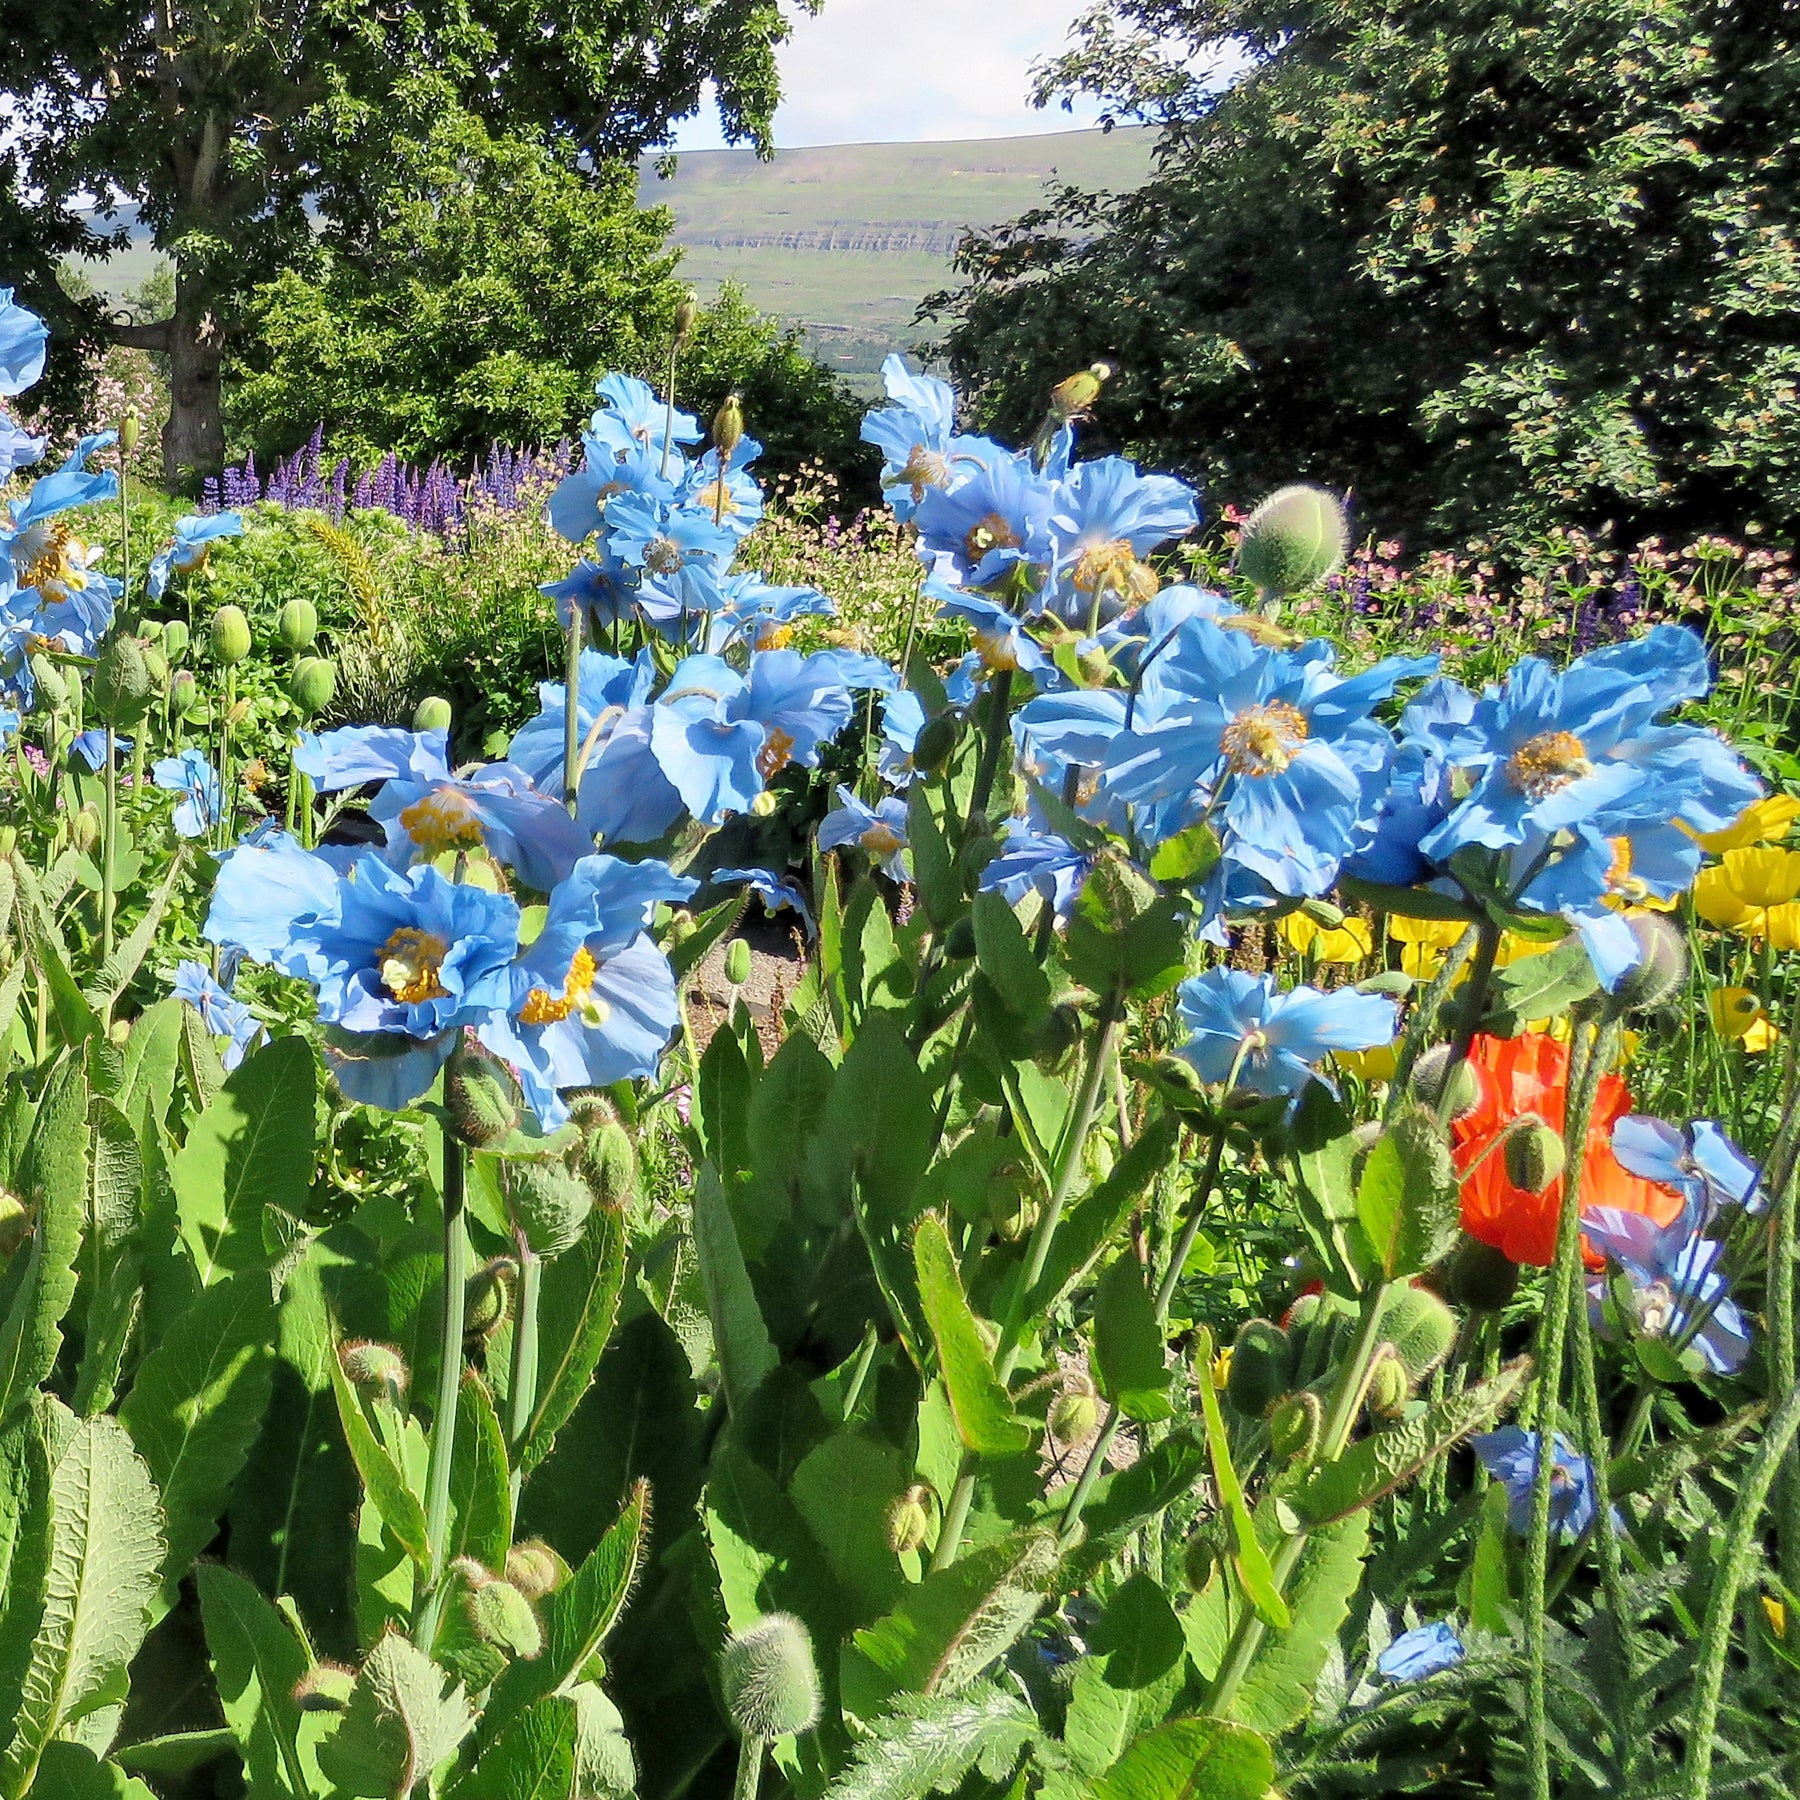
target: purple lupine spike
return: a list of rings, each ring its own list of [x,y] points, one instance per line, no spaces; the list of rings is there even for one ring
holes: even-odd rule
[[[221,491],[220,482],[217,477],[208,477],[203,480],[202,499],[202,512],[210,514],[221,510],[220,499]]]

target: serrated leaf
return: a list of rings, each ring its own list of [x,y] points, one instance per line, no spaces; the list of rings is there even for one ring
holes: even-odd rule
[[[1016,1698],[991,1685],[926,1700],[900,1697],[890,1715],[872,1721],[869,1736],[858,1745],[851,1763],[826,1790],[824,1800],[922,1800],[923,1795],[953,1791],[974,1768],[993,1782],[1002,1778],[1036,1730],[1035,1715]]]
[[[1532,1021],[1558,1016],[1599,989],[1599,980],[1580,938],[1572,933],[1564,942],[1546,951],[1519,958],[1492,973],[1490,980],[1488,1003],[1478,1028],[1482,1033],[1504,1037],[1516,1037]]]
[[[998,1457],[1021,1453],[1033,1441],[1030,1427],[1014,1417],[1010,1397],[996,1375],[991,1356],[964,1294],[953,1251],[942,1221],[933,1214],[920,1220],[913,1237],[913,1255],[920,1296],[957,1426],[966,1447],[978,1455]]]
[[[346,1794],[377,1800],[411,1794],[458,1745],[474,1723],[474,1714],[459,1683],[446,1690],[447,1675],[425,1653],[395,1632],[380,1637],[359,1671],[348,1708],[333,1735],[319,1747],[319,1768]]]
[[[10,1721],[15,1715],[41,1617],[48,1572],[52,1520],[50,1506],[50,1459],[38,1410],[25,1408],[0,1429],[0,1721]],[[4,1748],[5,1725],[0,1724],[0,1748]]]
[[[1263,1738],[1244,1727],[1208,1717],[1171,1720],[1136,1738],[1111,1770],[1089,1785],[1090,1800],[1262,1800],[1275,1781],[1271,1748]]]
[[[625,1270],[625,1229],[623,1216],[604,1206],[593,1207],[579,1242],[547,1265],[541,1275],[539,1396],[514,1458],[527,1475],[542,1462],[553,1446],[556,1433],[568,1420],[588,1388],[615,1323]]]
[[[1140,1263],[1128,1252],[1117,1257],[1100,1278],[1094,1322],[1096,1362],[1105,1393],[1130,1418],[1149,1422],[1169,1417],[1172,1409],[1167,1393],[1173,1374],[1166,1364],[1164,1339]]]
[[[692,1231],[727,1402],[732,1414],[742,1414],[779,1359],[761,1314],[718,1172],[709,1162],[698,1170],[692,1209]]]
[[[269,1265],[262,1227],[264,1208],[271,1205],[303,1217],[314,1167],[316,1071],[313,1049],[303,1037],[278,1038],[240,1063],[196,1122],[170,1167],[181,1231],[204,1285],[209,1285],[228,1274]]]
[[[1148,871],[1157,882],[1190,883],[1208,873],[1220,861],[1221,847],[1217,833],[1210,824],[1202,822],[1188,827],[1157,844],[1151,858]]]
[[[125,1113],[112,1100],[96,1095],[88,1102],[89,1142],[82,1266],[87,1298],[87,1313],[74,1408],[86,1415],[110,1408],[139,1301],[138,1256],[134,1236],[138,1223],[144,1171],[136,1131]]]
[[[421,1502],[389,1449],[377,1438],[342,1368],[340,1357],[334,1353],[328,1359],[329,1374],[347,1445],[369,1501],[395,1539],[423,1572],[431,1563],[425,1516]]]
[[[309,1785],[299,1749],[300,1714],[293,1693],[310,1665],[305,1650],[274,1607],[249,1581],[218,1563],[201,1563],[195,1574],[208,1653],[224,1717],[242,1756],[250,1792],[293,1800],[309,1800]]]
[[[1357,1188],[1357,1215],[1378,1265],[1388,1281],[1416,1274],[1446,1254],[1456,1241],[1460,1214],[1460,1182],[1444,1130],[1428,1107],[1407,1106],[1389,1124],[1368,1153]]]
[[[170,854],[167,871],[152,896],[149,905],[129,935],[118,944],[114,952],[85,991],[85,998],[99,1011],[108,1011],[128,986],[156,941],[156,936],[186,868],[188,845],[177,839]],[[121,887],[126,879],[121,871],[116,871]]]
[[[123,1081],[116,1099],[121,1111],[141,1130],[147,1121],[160,1125],[166,1118],[176,1074],[185,1002],[171,998],[152,1005],[133,1024],[125,1046]]]
[[[452,1800],[569,1800],[576,1775],[578,1718],[576,1702],[570,1697],[551,1696],[539,1701],[511,1721],[482,1753],[475,1767],[451,1789]]]
[[[54,1434],[60,1442],[50,1481],[51,1535],[43,1610],[24,1677],[13,1735],[0,1771],[0,1790],[11,1800],[30,1792],[46,1743],[92,1708],[120,1700],[124,1676],[146,1633],[164,1551],[159,1500],[149,1473],[120,1424],[107,1417],[70,1422],[65,1412]]]

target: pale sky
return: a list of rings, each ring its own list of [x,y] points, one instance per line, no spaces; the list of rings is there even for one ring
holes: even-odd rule
[[[784,98],[775,118],[777,147],[880,141],[922,141],[1004,136],[1065,130],[1094,123],[1096,110],[1080,102],[1072,114],[1058,103],[1038,112],[1026,100],[1031,63],[1064,47],[1070,24],[1092,0],[827,0],[820,16],[797,15],[791,40],[778,51]],[[716,113],[710,107],[678,129],[676,149],[699,150],[722,145]]]

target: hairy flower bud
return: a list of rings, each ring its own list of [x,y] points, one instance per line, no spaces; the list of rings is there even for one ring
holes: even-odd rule
[[[335,665],[327,659],[319,657],[307,657],[300,660],[291,671],[288,684],[289,697],[303,717],[311,718],[321,712],[330,703],[335,691],[336,674]]]
[[[1463,1117],[1479,1105],[1481,1096],[1479,1076],[1466,1057],[1453,1061],[1450,1045],[1437,1045],[1421,1054],[1414,1064],[1410,1080],[1411,1089],[1420,1102],[1452,1119]],[[1450,1091],[1449,1106],[1444,1108],[1446,1081]]]
[[[277,634],[282,647],[292,653],[309,648],[317,637],[319,622],[316,608],[311,601],[297,596],[283,605],[277,616]]]
[[[712,424],[712,440],[723,465],[728,465],[731,457],[744,437],[744,421],[740,396],[734,392],[728,395],[715,415]]]
[[[1308,1460],[1316,1454],[1322,1427],[1323,1409],[1319,1396],[1308,1389],[1281,1397],[1269,1411],[1268,1420],[1271,1451],[1276,1458],[1285,1462]]]
[[[347,1709],[355,1686],[355,1672],[346,1666],[330,1661],[321,1661],[313,1665],[296,1683],[292,1695],[296,1708],[301,1712],[342,1712]]]
[[[517,1276],[517,1265],[511,1257],[501,1256],[492,1259],[474,1272],[465,1283],[463,1324],[464,1340],[484,1339],[498,1329],[508,1315],[510,1289]]]
[[[514,1544],[508,1551],[504,1571],[505,1579],[529,1600],[535,1602],[560,1589],[569,1578],[571,1571],[565,1560],[541,1538],[529,1538]]]
[[[1541,1194],[1562,1175],[1566,1162],[1566,1150],[1561,1136],[1537,1113],[1526,1113],[1513,1122],[1506,1135],[1502,1152],[1507,1178],[1516,1187],[1531,1194]]]
[[[915,740],[911,758],[914,767],[927,773],[935,773],[942,769],[956,749],[963,727],[961,715],[952,708],[935,714],[923,724]]]
[[[142,429],[142,418],[137,408],[133,406],[127,409],[120,419],[118,430],[119,443],[124,455],[128,457],[134,453],[141,439]]]
[[[71,819],[71,838],[76,849],[84,853],[90,853],[98,843],[101,832],[101,820],[97,810],[91,802],[74,814]]]
[[[229,604],[219,607],[213,616],[210,628],[210,648],[213,659],[222,666],[229,666],[243,660],[252,650],[252,635],[248,620],[240,607]]]
[[[636,1153],[630,1135],[615,1117],[607,1116],[588,1126],[578,1158],[580,1171],[596,1204],[615,1211],[632,1205],[638,1197],[638,1173]]]
[[[1390,1346],[1384,1344],[1371,1370],[1366,1396],[1366,1403],[1371,1413],[1379,1417],[1393,1418],[1401,1415],[1412,1396],[1412,1388],[1404,1365]]]
[[[1453,1302],[1474,1311],[1498,1312],[1510,1302],[1518,1286],[1520,1271],[1518,1266],[1497,1249],[1474,1237],[1465,1235],[1450,1261],[1448,1275],[1449,1296]]]
[[[153,696],[164,691],[170,674],[170,667],[166,656],[158,646],[146,642],[143,651],[144,661],[150,676]]]
[[[771,1614],[729,1639],[719,1657],[720,1683],[726,1710],[742,1736],[764,1740],[805,1733],[817,1722],[820,1706],[819,1682],[810,1637],[804,1625],[790,1614]]]
[[[21,1198],[0,1186],[0,1259],[8,1259],[16,1252],[30,1232],[31,1222],[29,1214]]]
[[[40,700],[52,711],[61,711],[68,707],[70,696],[70,688],[63,671],[45,654],[37,651],[28,658],[35,689]]]
[[[118,730],[135,725],[149,709],[157,685],[147,657],[147,641],[127,634],[116,634],[107,644],[94,665],[92,692],[98,717]]]
[[[1392,1346],[1412,1381],[1417,1383],[1443,1362],[1453,1348],[1457,1333],[1457,1319],[1439,1296],[1421,1285],[1404,1285],[1391,1289],[1380,1319],[1381,1336]]]
[[[675,309],[673,325],[674,342],[677,348],[685,347],[694,334],[699,314],[698,295],[689,289]]]
[[[454,1135],[471,1147],[482,1148],[504,1138],[520,1126],[520,1094],[510,1072],[492,1055],[465,1042],[454,1051],[445,1066],[443,1093],[446,1114]]]
[[[888,1544],[897,1556],[919,1551],[926,1542],[931,1526],[930,1506],[931,1490],[922,1484],[914,1484],[897,1496],[886,1511],[886,1525]]]
[[[1252,1318],[1244,1323],[1234,1340],[1226,1392],[1230,1405],[1244,1418],[1261,1418],[1273,1401],[1286,1392],[1291,1382],[1292,1346],[1286,1332],[1268,1320]]]
[[[501,1187],[510,1217],[533,1252],[546,1258],[560,1254],[579,1239],[594,1201],[588,1183],[574,1175],[559,1158],[508,1159],[501,1164]]]
[[[1638,945],[1640,961],[1622,977],[1609,999],[1616,1013],[1652,1009],[1671,1000],[1685,985],[1688,973],[1688,950],[1682,933],[1664,914],[1645,912],[1632,915],[1627,921]]]
[[[1191,1592],[1200,1593],[1205,1589],[1216,1570],[1223,1566],[1229,1554],[1229,1546],[1221,1529],[1222,1521],[1216,1516],[1197,1528],[1189,1538],[1183,1549],[1183,1577]]]
[[[389,1345],[359,1340],[340,1345],[338,1355],[345,1376],[352,1386],[371,1398],[385,1398],[398,1407],[403,1406],[410,1381],[410,1373],[404,1359],[398,1350]]]
[[[1114,373],[1112,365],[1103,361],[1098,361],[1065,378],[1053,387],[1050,402],[1051,412],[1059,423],[1072,423],[1086,416],[1097,400],[1104,384]]]
[[[164,623],[160,640],[165,653],[173,662],[185,653],[190,644],[190,630],[185,620],[175,619]]]
[[[1281,599],[1321,580],[1339,565],[1348,547],[1348,522],[1342,504],[1334,495],[1311,485],[1296,484],[1278,490],[1259,504],[1246,521],[1240,537],[1237,560],[1238,572],[1257,588],[1266,602]]]
[[[463,1601],[464,1613],[478,1638],[514,1659],[531,1660],[542,1650],[542,1631],[530,1601],[506,1579],[490,1579],[467,1589]]]
[[[454,717],[450,701],[440,696],[428,696],[421,699],[415,709],[412,723],[413,729],[417,732],[448,730]]]
[[[1072,1378],[1050,1407],[1047,1422],[1050,1434],[1061,1443],[1068,1444],[1083,1440],[1097,1427],[1099,1420],[1099,1407],[1096,1387],[1092,1380],[1083,1374]]]
[[[170,711],[177,718],[188,718],[202,705],[202,696],[197,679],[192,672],[186,669],[178,669],[170,676],[167,692]]]

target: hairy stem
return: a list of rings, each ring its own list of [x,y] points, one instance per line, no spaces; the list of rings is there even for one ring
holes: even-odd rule
[[[109,721],[105,734],[105,763],[103,775],[103,821],[101,855],[102,896],[101,901],[102,953],[103,959],[110,959],[115,948],[116,866],[116,839],[118,828],[117,771],[116,767],[117,741],[114,726]]]
[[[469,1253],[464,1217],[465,1153],[460,1140],[444,1135],[442,1188],[444,1231],[440,1357],[435,1407],[431,1425],[427,1477],[427,1541],[430,1557],[426,1588],[414,1615],[414,1643],[429,1652],[444,1606],[452,1466],[462,1364],[464,1305]]]
[[[746,1734],[741,1741],[739,1762],[733,1789],[733,1800],[756,1800],[759,1788],[762,1765],[767,1745],[763,1737]]]
[[[520,1231],[515,1238],[519,1270],[509,1386],[509,1435],[512,1465],[510,1481],[513,1511],[517,1513],[523,1478],[521,1455],[536,1405],[539,1357],[539,1304],[543,1264]]]

